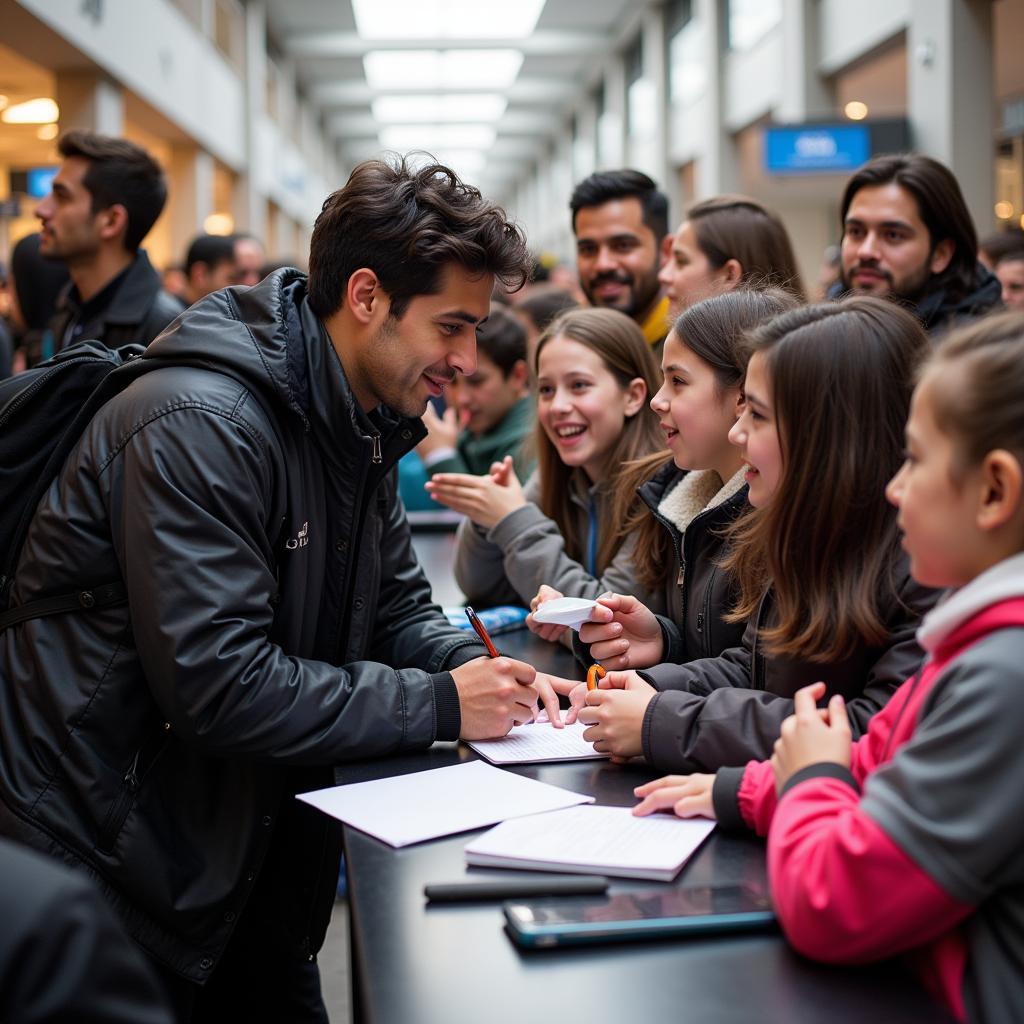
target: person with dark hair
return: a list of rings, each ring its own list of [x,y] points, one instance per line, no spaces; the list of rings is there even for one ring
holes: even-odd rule
[[[476,328],[487,316],[494,279],[521,284],[530,268],[525,239],[503,212],[444,166],[370,161],[355,167],[347,184],[327,198],[313,230],[309,277],[293,269],[278,270],[256,286],[223,288],[198,301],[136,361],[134,381],[102,406],[34,512],[10,591],[12,608],[94,583],[121,581],[126,600],[94,611],[37,617],[0,634],[0,832],[92,873],[154,965],[181,1020],[326,1022],[315,958],[330,917],[341,849],[340,824],[295,799],[295,794],[332,785],[338,762],[427,747],[434,741],[498,736],[535,715],[537,696],[534,668],[509,658],[490,659],[476,637],[450,625],[432,599],[397,491],[395,464],[426,434],[418,417],[456,376],[476,369]]]
[[[920,153],[879,156],[861,167],[846,184],[841,203],[842,257],[841,285],[833,291],[892,298],[911,306],[930,334],[988,313],[1000,304],[1000,282],[978,261],[976,232],[957,180],[949,169],[937,161]]]
[[[1024,228],[1010,227],[998,231],[980,241],[978,247],[978,260],[987,268],[994,271],[997,263],[1006,255],[1012,252],[1024,250]]]
[[[267,262],[266,252],[262,242],[253,235],[243,232],[237,232],[232,237],[234,244],[234,258],[237,269],[234,283],[241,285],[250,286],[258,284],[269,271],[265,269]],[[290,266],[295,264],[285,264]]]
[[[32,366],[52,356],[56,350],[53,332],[50,326],[61,293],[68,285],[69,277],[66,265],[43,258],[40,252],[41,234],[33,233],[19,240],[13,248],[11,259],[12,296],[11,319],[17,335],[17,347],[26,366]]]
[[[88,1022],[92,1024],[174,1024],[174,1019],[150,967],[120,926],[112,910],[88,878],[15,843],[0,839],[0,977],[0,1020],[28,1024],[51,1024],[58,1021]]]
[[[576,308],[578,304],[575,298],[565,290],[548,285],[531,290],[530,294],[515,305],[511,312],[527,331],[527,366],[532,368],[536,347],[539,339],[550,324],[562,313],[570,309]]]
[[[499,471],[481,476],[438,474],[426,486],[435,499],[468,517],[460,526],[454,568],[456,582],[473,604],[529,603],[545,583],[567,596],[592,598],[609,590],[632,585],[635,536],[625,523],[628,516],[612,514],[619,501],[631,512],[640,503],[632,485],[624,495],[622,479],[628,463],[661,447],[657,420],[647,404],[658,383],[656,365],[635,321],[614,310],[581,309],[568,311],[551,324],[538,343],[535,366],[537,410],[535,436],[538,470],[523,486],[507,460]],[[663,597],[661,589],[645,597],[657,602]]]
[[[670,253],[659,274],[669,305],[670,315],[674,318],[695,303],[712,296],[734,290],[742,285],[758,287],[782,287],[802,302],[805,298],[788,233],[780,219],[755,199],[740,195],[720,195],[694,204],[672,239]]]
[[[527,393],[526,331],[508,312],[492,310],[489,319],[477,330],[477,365],[474,373],[452,382],[447,408],[441,417],[428,405],[423,418],[428,434],[416,448],[428,473],[468,473],[476,475],[488,473],[492,464],[511,454],[517,475],[524,479],[530,470],[530,460],[524,457],[522,446],[532,427],[532,405]]]
[[[235,253],[235,242],[232,236],[200,234],[190,244],[186,255],[185,270],[187,280],[186,299],[190,306],[211,292],[238,282],[239,268]]]
[[[1008,309],[1024,310],[1024,246],[1018,249],[1008,251],[999,257],[994,268],[994,272],[1001,285],[1001,295],[1003,303]]]
[[[629,315],[638,323],[657,357],[671,325],[667,300],[662,297],[658,273],[671,241],[668,231],[668,200],[649,176],[633,169],[596,172],[577,184],[570,199],[573,232],[576,238],[577,266],[581,286],[591,306],[616,309]]]
[[[41,200],[34,212],[41,222],[40,255],[66,264],[72,283],[63,294],[51,326],[57,351],[82,339],[96,339],[113,349],[131,343],[148,344],[181,312],[182,304],[162,289],[161,278],[140,246],[163,209],[168,192],[161,167],[140,147],[127,140],[78,130],[65,133],[57,144],[63,162],[52,183],[50,195]]]

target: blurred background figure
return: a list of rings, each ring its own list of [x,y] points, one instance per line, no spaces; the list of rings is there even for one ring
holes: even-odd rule
[[[978,249],[978,259],[988,270],[994,270],[996,265],[1003,256],[1012,252],[1024,250],[1024,228],[1007,228],[989,235],[980,241]]]
[[[841,261],[841,249],[839,245],[830,245],[824,250],[818,274],[813,301],[823,301],[828,298],[830,291],[840,283],[842,270]]]
[[[50,323],[55,313],[59,296],[70,280],[68,270],[65,264],[46,259],[40,254],[40,233],[33,233],[22,238],[13,248],[10,265],[11,301],[10,316],[16,348],[14,362],[15,371],[52,357],[56,349]]]
[[[232,236],[201,234],[190,243],[186,257],[185,267],[186,287],[185,300],[190,306],[209,293],[239,282],[240,270],[236,257],[236,244]]]
[[[802,301],[805,297],[788,233],[780,219],[754,198],[738,195],[721,195],[693,204],[672,239],[670,253],[659,274],[673,320],[692,305],[707,298],[733,290],[743,284],[761,287],[777,286],[789,291]]]
[[[1014,251],[1010,251],[1000,257],[995,264],[994,272],[1000,283],[1002,291],[1002,302],[1008,308],[1018,310],[1024,310],[1024,241],[1021,247]]]
[[[526,358],[528,370],[532,378],[534,374],[534,355],[539,338],[544,331],[561,313],[581,305],[570,292],[551,285],[543,285],[531,289],[529,295],[512,307],[511,312],[524,328],[526,332]]]
[[[234,256],[237,269],[236,280],[232,283],[248,286],[256,285],[263,278],[262,269],[267,262],[267,255],[263,243],[253,235],[246,233],[237,233],[231,236],[234,246]]]

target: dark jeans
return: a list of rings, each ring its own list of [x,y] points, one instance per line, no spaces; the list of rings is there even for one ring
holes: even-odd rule
[[[152,961],[167,992],[179,1024],[263,1024],[329,1024],[321,992],[319,971],[316,963],[287,957],[278,950],[268,949],[265,943],[243,930],[245,923],[243,919],[234,933],[222,959],[207,984],[201,986],[187,980]]]

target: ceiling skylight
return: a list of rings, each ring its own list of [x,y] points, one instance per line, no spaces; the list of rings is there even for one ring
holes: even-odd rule
[[[440,91],[452,89],[505,89],[512,85],[518,74],[524,57],[520,51],[508,49],[441,51],[435,50],[371,51],[364,55],[364,68],[368,85],[377,90],[411,89]]]
[[[409,124],[424,122],[469,123],[484,123],[498,121],[506,110],[507,100],[498,94],[447,94],[443,95],[399,95],[379,97],[372,102],[372,112],[375,119],[380,123]]]
[[[485,125],[415,124],[411,125],[395,125],[382,127],[379,133],[379,140],[382,148],[400,151],[422,149],[432,153],[436,150],[448,149],[463,150],[488,150],[494,143],[497,134],[493,127]]]
[[[512,5],[503,0],[417,0],[416,4],[405,0],[351,0],[358,33],[365,39],[509,39],[524,38],[533,33],[546,0],[518,0]]]

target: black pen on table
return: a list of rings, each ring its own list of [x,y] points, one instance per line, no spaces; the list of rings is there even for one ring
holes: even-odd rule
[[[473,628],[486,647],[491,658],[497,658],[501,656],[490,637],[484,626],[472,607],[466,606],[466,614]]]

